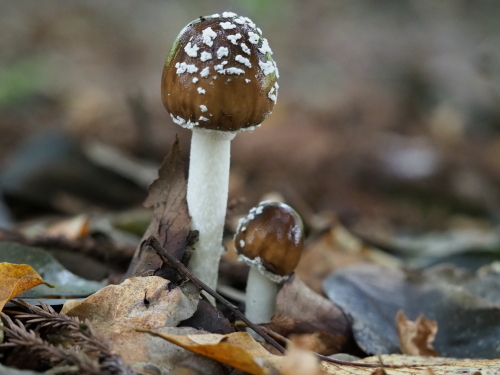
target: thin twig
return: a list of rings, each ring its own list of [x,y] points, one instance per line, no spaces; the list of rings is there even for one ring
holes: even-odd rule
[[[341,365],[370,368],[379,368],[382,364],[360,363],[339,360],[313,352],[320,360],[331,363]],[[260,328],[266,333],[277,340],[287,344],[288,346],[292,341],[276,332],[264,326],[260,325]],[[381,367],[387,368],[393,368],[412,367],[412,365],[385,365],[385,364]],[[235,326],[239,326],[248,327],[247,323],[240,322],[236,322]]]
[[[200,288],[220,302],[226,307],[235,315],[245,323],[271,345],[277,349],[281,353],[285,354],[285,348],[262,330],[259,326],[252,322],[235,306],[200,280],[194,276],[192,274],[181,262],[167,252],[153,236],[152,236],[147,240],[146,245],[154,249],[163,261],[167,263],[178,272],[181,276],[190,280]]]

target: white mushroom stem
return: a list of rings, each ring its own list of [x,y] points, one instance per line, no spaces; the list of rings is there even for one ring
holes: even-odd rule
[[[255,266],[251,266],[247,282],[246,295],[246,305],[245,314],[249,320],[255,323],[268,323],[275,311],[276,305],[276,296],[278,291],[279,285],[260,272]]]
[[[199,240],[196,244],[194,253],[188,266],[192,273],[211,288],[216,289],[219,262],[222,252],[222,237],[226,213],[228,193],[230,158],[230,143],[236,134],[227,132],[200,129],[195,127],[192,135],[187,197],[188,208],[192,219],[191,229],[199,231]]]

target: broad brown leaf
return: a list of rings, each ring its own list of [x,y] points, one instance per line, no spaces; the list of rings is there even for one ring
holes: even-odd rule
[[[154,209],[154,216],[137,249],[128,271],[125,277],[153,275],[160,276],[175,281],[178,275],[167,265],[163,263],[156,253],[145,245],[146,240],[152,235],[165,247],[170,254],[181,260],[184,254],[190,229],[191,221],[188,211],[186,198],[187,184],[184,172],[184,165],[179,155],[179,141],[177,137],[171,149],[159,170],[159,177],[148,187],[149,194],[143,205]]]

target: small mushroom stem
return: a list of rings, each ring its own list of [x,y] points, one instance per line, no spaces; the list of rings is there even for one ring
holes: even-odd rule
[[[192,230],[199,230],[199,240],[195,246],[195,250],[188,266],[192,273],[211,288],[216,289],[219,262],[222,252],[222,238],[227,206],[230,162],[230,142],[235,137],[233,133],[224,132],[194,128],[192,135],[189,174],[187,192],[188,209],[192,219]]]
[[[276,303],[276,296],[279,288],[278,284],[272,281],[257,270],[256,267],[250,267],[246,291],[246,307],[245,314],[251,322],[260,323],[268,323],[275,311]]]

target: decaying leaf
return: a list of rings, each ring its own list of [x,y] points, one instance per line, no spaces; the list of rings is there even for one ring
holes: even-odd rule
[[[143,205],[154,209],[154,216],[138,247],[125,277],[153,275],[161,276],[170,280],[176,280],[177,274],[167,265],[163,263],[154,250],[148,248],[145,243],[150,236],[154,236],[167,251],[181,261],[186,248],[191,222],[186,201],[187,185],[183,163],[179,155],[179,141],[177,137],[170,152],[163,162],[159,170],[159,177],[149,187],[149,194]]]
[[[397,312],[402,308],[411,319],[416,319],[418,315],[423,314],[438,324],[439,332],[433,345],[440,355],[452,357],[469,358],[498,358],[500,354],[500,311],[496,305],[485,299],[471,293],[460,285],[453,282],[456,278],[452,277],[446,278],[437,276],[438,272],[432,269],[416,272],[406,272],[375,265],[355,265],[336,271],[324,281],[324,288],[329,298],[353,318],[353,331],[356,342],[366,353],[399,353],[400,349],[399,341],[394,322]]]
[[[102,289],[93,295],[80,302],[66,303],[63,307],[62,312],[70,316],[76,316],[83,320],[88,319],[96,331],[109,338],[111,347],[124,358],[127,364],[131,365],[135,370],[147,365],[158,367],[164,373],[172,371],[181,360],[188,359],[196,361],[193,355],[159,339],[137,332],[135,328],[152,329],[173,334],[206,333],[189,327],[174,328],[182,321],[192,316],[195,312],[199,297],[199,290],[194,284],[186,283],[181,287],[170,286],[170,281],[156,276],[131,278],[119,285],[112,285]]]
[[[253,338],[250,334],[243,332],[232,333],[227,335],[214,334],[196,335],[186,335],[182,336],[163,333],[156,331],[144,330],[149,334],[160,337],[165,340],[191,351],[213,359],[224,364],[228,365],[254,375],[263,375],[267,373],[271,366],[274,366],[282,362],[282,357],[274,355],[269,352],[257,342]]]
[[[277,309],[269,325],[270,329],[284,336],[296,333],[296,340],[302,340],[303,345],[307,344],[304,340],[310,339],[306,347],[310,350],[316,349],[320,354],[329,355],[339,352],[344,344],[352,337],[351,323],[345,314],[335,305],[330,301],[312,290],[301,281],[296,275],[286,283],[277,295]]]
[[[21,293],[43,283],[44,282],[40,275],[30,266],[25,264],[13,264],[3,262],[5,263],[0,263],[0,312],[8,301]]]
[[[415,322],[409,320],[401,309],[399,310],[396,317],[396,325],[400,346],[402,353],[409,355],[434,356],[438,355],[437,351],[432,347],[432,343],[435,339],[438,328],[437,323],[428,319],[424,316],[420,315]]]

